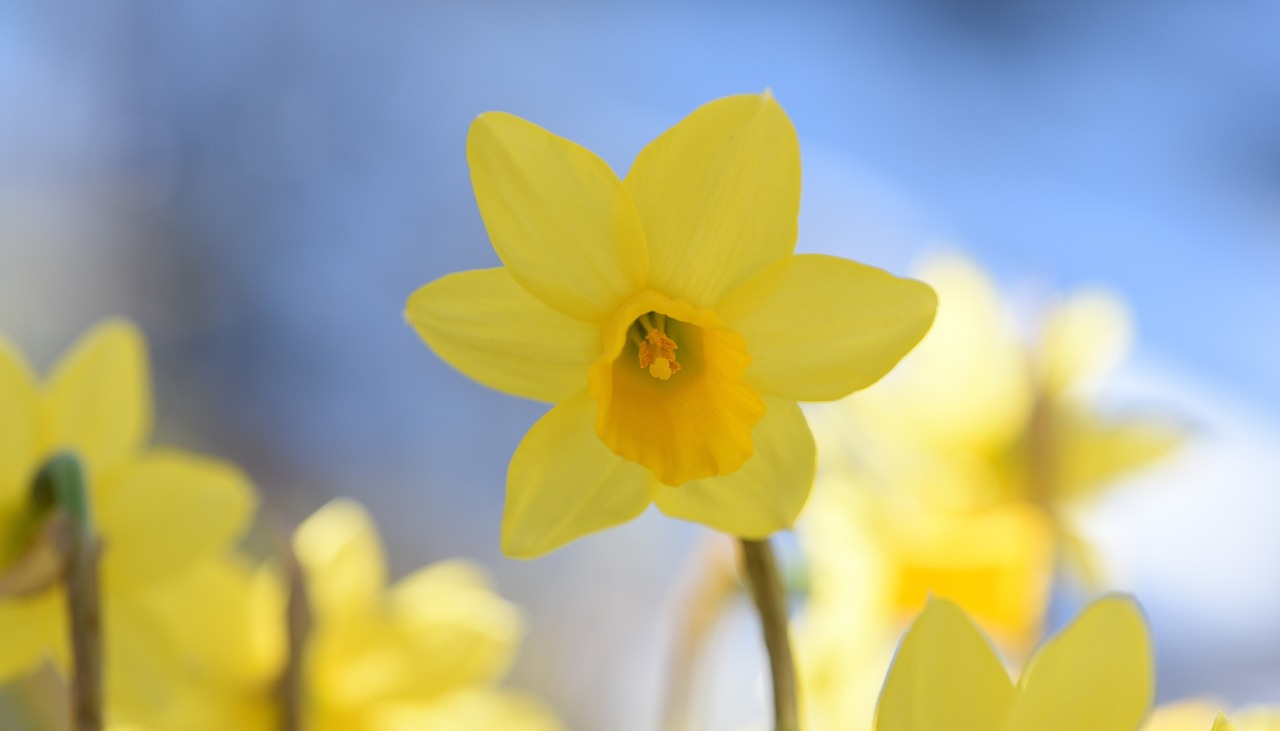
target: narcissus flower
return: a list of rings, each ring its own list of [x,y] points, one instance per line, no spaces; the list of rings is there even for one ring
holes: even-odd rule
[[[1041,647],[1028,663],[1015,686],[992,647],[963,612],[946,599],[932,600],[904,637],[885,683],[876,715],[876,731],[935,731],[940,728],[961,731],[1138,731],[1154,702],[1154,660],[1149,631],[1137,605],[1128,598],[1106,597],[1092,604],[1065,630]]]
[[[31,503],[32,483],[37,472],[55,453],[72,452],[83,465],[91,507],[102,544],[100,563],[105,639],[107,646],[144,646],[150,621],[136,612],[146,596],[182,578],[201,561],[228,551],[253,515],[256,500],[251,485],[240,471],[229,464],[180,451],[147,447],[152,421],[150,388],[144,340],[137,330],[126,322],[110,321],[95,327],[63,358],[46,381],[40,384],[18,350],[0,338],[0,576],[4,585],[0,597],[0,681],[33,669],[44,657],[66,666],[66,631],[61,592],[56,584],[15,586],[10,581],[28,565],[41,517]],[[108,697],[132,692],[139,678],[108,661],[106,682]]]
[[[807,497],[814,470],[814,443],[796,401],[834,400],[877,381],[921,338],[931,322],[937,301],[928,286],[850,261],[825,255],[795,255],[800,189],[799,148],[792,124],[770,93],[723,98],[702,107],[643,149],[624,180],[591,152],[514,116],[493,112],[478,117],[469,134],[468,158],[479,209],[503,267],[451,274],[413,293],[405,315],[440,357],[474,379],[507,393],[557,404],[528,432],[509,465],[502,548],[511,556],[536,557],[582,535],[630,520],[654,502],[665,513],[745,537],[758,539],[791,524]]]
[[[817,439],[828,463],[858,474],[859,480],[885,492],[908,494],[930,509],[956,511],[984,510],[1002,504],[1030,505],[1046,514],[1055,528],[1058,549],[1088,578],[1097,578],[1091,554],[1073,528],[1071,510],[1173,451],[1186,431],[1172,418],[1159,414],[1105,414],[1096,407],[1095,388],[1122,359],[1130,343],[1132,326],[1127,308],[1118,296],[1099,289],[1079,290],[1046,310],[1042,325],[1030,343],[1020,337],[993,283],[975,264],[957,255],[931,258],[917,273],[939,291],[941,303],[931,334],[891,376],[865,394],[811,414]]]
[[[305,656],[305,727],[317,731],[396,731],[400,729],[474,729],[478,731],[559,731],[563,727],[539,700],[497,685],[513,660],[523,631],[519,609],[495,595],[480,569],[463,561],[446,561],[424,568],[387,587],[385,564],[376,528],[361,505],[340,499],[330,503],[306,520],[295,534],[294,549],[303,568],[313,618]]]

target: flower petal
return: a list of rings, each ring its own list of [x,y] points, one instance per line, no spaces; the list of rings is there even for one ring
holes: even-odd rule
[[[1019,683],[1020,691],[1004,727],[1005,731],[1074,731],[1081,728],[1096,731],[1132,731],[1140,726],[1154,702],[1154,656],[1148,629],[1140,610],[1132,599],[1112,596],[1098,600],[1084,611],[1069,627],[1039,650],[1025,669]]]
[[[997,729],[1014,700],[1015,690],[994,650],[965,614],[953,603],[945,599],[932,599],[904,636],[889,672],[878,704],[875,728],[879,731],[990,731]]]
[[[91,481],[119,465],[120,461],[140,449],[150,434],[152,422],[150,380],[145,341],[141,333],[130,322],[111,320],[94,327],[60,361],[48,383],[53,449],[71,448],[83,459]]]
[[[516,450],[508,469],[506,502],[502,530],[502,550],[512,558],[531,558],[543,555],[583,535],[629,521],[643,512],[650,502],[655,478],[643,467],[616,455],[595,435],[596,403],[585,391],[555,406],[530,429]]]
[[[672,517],[693,521],[742,538],[760,539],[791,526],[807,500],[815,474],[815,448],[813,438],[803,414],[795,402],[765,397],[766,412],[753,431],[755,453],[741,469],[725,476],[690,482],[677,487],[661,486],[655,496],[655,502],[662,512]]]
[[[1074,294],[1050,313],[1044,325],[1042,337],[1044,380],[1049,391],[1056,394],[1075,387],[1088,386],[1109,374],[1124,358],[1130,349],[1133,337],[1132,316],[1124,300],[1117,294],[1101,289],[1087,289]]]
[[[491,112],[477,117],[470,130],[467,153],[477,203],[496,252],[518,282],[543,301],[570,316],[591,322],[607,317],[620,302],[642,286],[649,272],[644,237],[635,208],[621,182],[604,161],[588,150],[511,114]]]
[[[746,339],[752,358],[750,378],[763,391],[793,400],[820,401],[836,399],[875,383],[920,341],[932,323],[938,299],[928,284],[898,277],[882,270],[837,257],[811,254],[795,256],[776,263],[728,296],[716,311]]]
[[[453,273],[417,289],[408,300],[405,316],[425,342],[444,360],[472,379],[494,389],[535,400],[558,402],[583,389],[591,363],[600,355],[600,327],[571,318],[539,300],[518,284],[506,267]]]
[[[147,584],[172,577],[198,559],[226,550],[246,529],[256,506],[256,495],[246,476],[227,463],[173,450],[155,452],[122,474],[120,482],[100,499],[98,517],[104,544],[103,560],[104,582],[112,586]]]
[[[505,674],[513,660],[523,632],[520,614],[517,608],[494,593],[480,568],[463,561],[453,560],[438,563],[414,572],[393,586],[389,596],[390,613],[401,646],[410,655],[414,670],[406,678],[405,696],[426,699],[462,687],[496,681]]]
[[[1214,720],[1211,731],[1235,731],[1235,727],[1227,717],[1224,712],[1219,711],[1219,712]]]
[[[24,553],[34,528],[30,506],[31,482],[39,453],[39,394],[34,375],[19,351],[0,336],[0,573],[9,566],[10,561]]]
[[[336,499],[323,506],[304,521],[294,533],[293,547],[296,557],[305,570],[309,598],[319,618],[325,621],[345,615],[347,608],[363,610],[374,605],[386,582],[385,558],[376,525],[364,507],[353,500]]]
[[[6,683],[36,668],[41,661],[47,658],[62,665],[67,661],[66,632],[62,591],[46,591],[32,597],[0,601],[0,637],[5,638],[0,644],[0,682]]]
[[[798,139],[789,118],[769,92],[762,94],[725,97],[702,106],[643,149],[624,181],[639,213],[648,242],[651,285],[666,294],[699,307],[711,307],[736,286],[781,257],[791,255],[796,243],[800,193],[800,163]]]

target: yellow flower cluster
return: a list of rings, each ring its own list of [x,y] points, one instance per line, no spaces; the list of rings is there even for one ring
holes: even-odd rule
[[[518,610],[495,595],[478,568],[456,560],[425,568],[385,590],[385,569],[375,526],[360,506],[342,500],[326,506],[299,526],[293,543],[310,616],[299,646],[290,651],[287,635],[288,574],[275,563],[258,563],[235,546],[254,516],[256,495],[245,475],[227,463],[173,449],[147,446],[152,417],[147,359],[142,335],[130,324],[111,320],[91,330],[41,384],[15,347],[0,339],[0,638],[0,682],[13,682],[51,662],[64,675],[69,669],[65,600],[56,547],[42,524],[46,514],[32,497],[33,477],[54,454],[71,453],[81,462],[100,547],[106,723],[114,731],[265,731],[282,727],[281,672],[292,661],[300,678],[294,702],[303,728],[316,730],[483,729],[559,731],[555,716],[535,699],[497,687],[523,634]]]

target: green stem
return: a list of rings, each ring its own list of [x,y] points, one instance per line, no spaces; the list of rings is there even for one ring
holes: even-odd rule
[[[761,620],[765,645],[768,652],[773,691],[775,731],[799,731],[797,683],[788,630],[788,616],[786,598],[773,552],[767,539],[760,541],[741,539],[742,555],[749,586]]]
[[[89,499],[81,466],[74,456],[61,454],[51,458],[36,476],[33,492],[36,503],[53,509],[50,520],[66,520],[68,545],[66,571],[64,579],[73,665],[71,684],[71,710],[72,728],[76,731],[101,731],[103,727],[103,670],[101,612],[98,576],[98,546]]]

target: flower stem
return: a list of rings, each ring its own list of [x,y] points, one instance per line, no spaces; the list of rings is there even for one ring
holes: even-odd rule
[[[768,539],[760,541],[741,539],[742,555],[749,586],[761,620],[766,649],[769,657],[774,703],[775,731],[799,731],[796,674],[789,640],[787,605],[775,558]]]
[[[103,727],[103,673],[101,611],[98,576],[98,545],[82,469],[77,459],[69,454],[60,454],[51,459],[37,475],[34,486],[35,502],[54,508],[51,520],[66,520],[67,555],[64,580],[73,663],[73,675],[71,680],[72,728],[76,731],[101,731]]]

